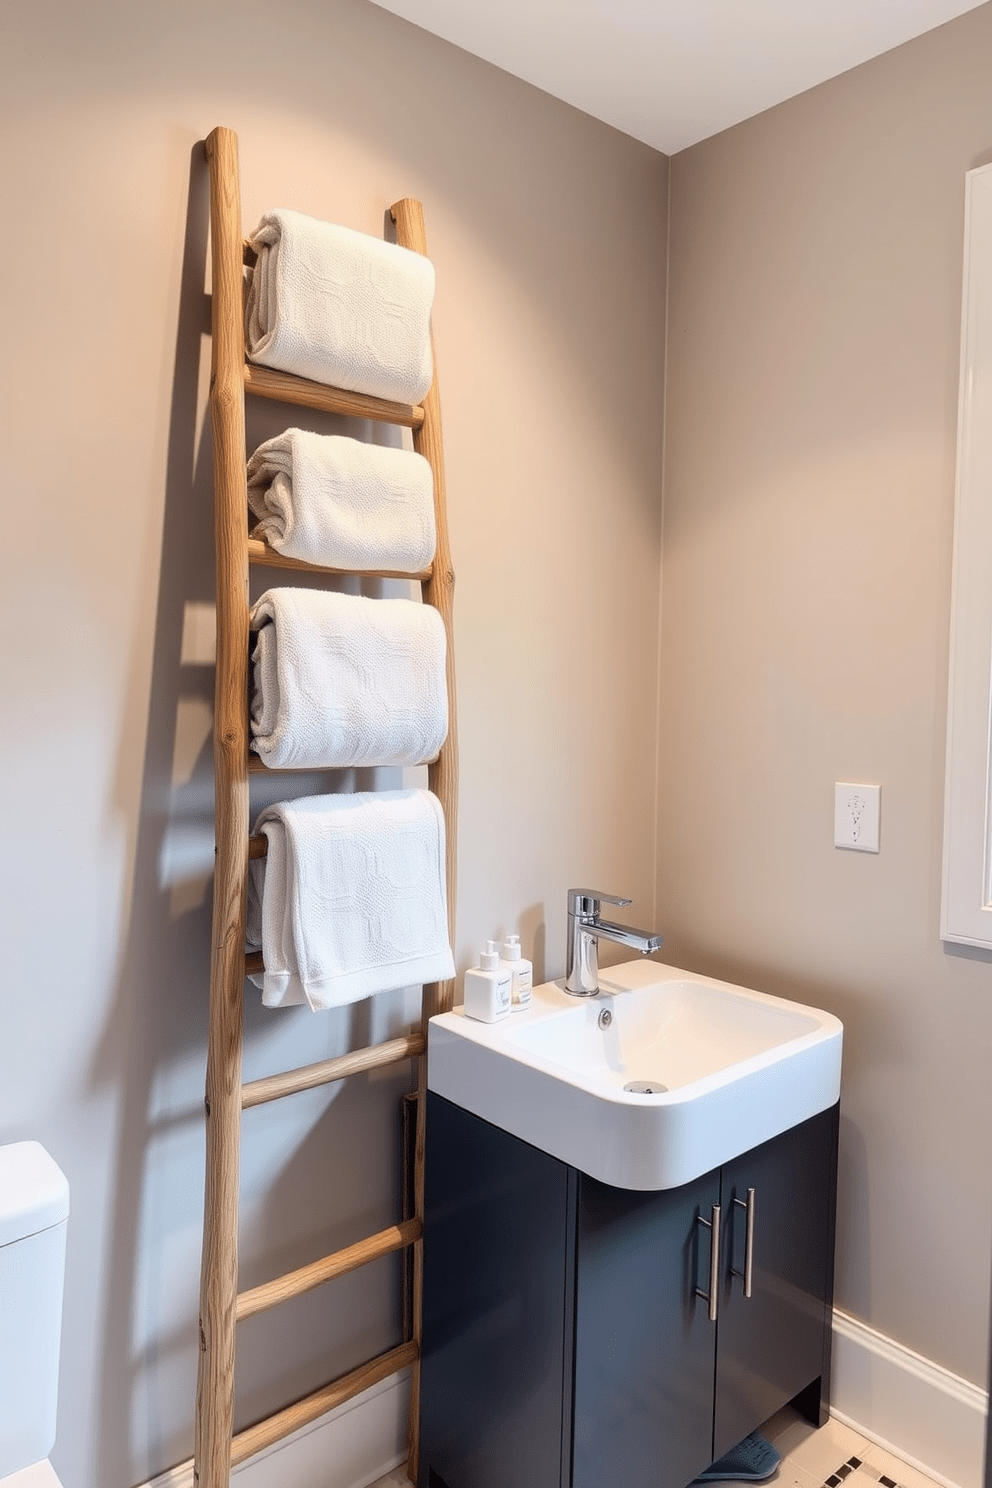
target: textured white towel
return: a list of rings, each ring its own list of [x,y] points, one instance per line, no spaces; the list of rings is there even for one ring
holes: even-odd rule
[[[251,712],[252,746],[268,766],[300,768],[414,764],[435,757],[447,733],[446,640],[443,621],[434,607],[403,599],[380,600],[327,592],[282,587],[265,592],[251,611],[251,626],[257,633],[254,661],[254,688]]]
[[[431,386],[430,316],[435,286],[434,266],[424,256],[390,243],[283,208],[264,215],[250,242],[259,257],[251,275],[246,311],[247,354],[256,362],[327,384],[400,402],[419,403]]]
[[[268,837],[268,858],[250,863],[248,915],[248,948],[263,950],[265,974],[251,979],[263,988],[263,1002],[269,1006],[307,1002],[314,1010],[352,1003],[379,991],[450,978],[455,974],[447,930],[445,878],[445,826],[440,802],[428,791],[407,790],[304,798],[274,805],[262,812],[254,829]]]
[[[341,436],[327,436],[293,428],[259,446],[248,462],[248,500],[252,511],[261,519],[252,535],[263,538],[278,552],[307,562],[357,572],[376,570],[419,572],[433,560],[436,542],[432,470],[424,456],[405,450],[374,445]]]

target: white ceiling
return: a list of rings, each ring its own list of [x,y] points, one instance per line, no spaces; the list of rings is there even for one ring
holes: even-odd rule
[[[688,146],[974,8],[982,0],[373,0],[373,2],[670,155]]]

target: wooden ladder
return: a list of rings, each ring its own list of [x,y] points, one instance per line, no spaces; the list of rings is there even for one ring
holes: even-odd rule
[[[210,180],[212,252],[212,366],[210,399],[214,450],[217,629],[214,741],[216,836],[206,1093],[206,1182],[200,1301],[200,1343],[193,1470],[197,1488],[229,1488],[229,1469],[405,1366],[412,1366],[408,1470],[416,1482],[419,1421],[427,1020],[452,1006],[453,982],[424,986],[420,1032],[308,1066],[242,1084],[243,997],[246,974],[261,969],[261,957],[245,953],[246,888],[249,858],[264,855],[266,840],[249,836],[249,771],[266,768],[250,756],[248,712],[249,610],[249,562],[316,572],[333,572],[280,556],[248,535],[244,392],[292,404],[410,427],[415,448],[433,468],[438,549],[431,569],[414,574],[376,573],[376,577],[405,577],[421,581],[423,601],[437,608],[446,628],[449,733],[437,759],[429,764],[429,785],[444,809],[449,936],[454,926],[457,767],[452,619],[453,583],[447,528],[439,398],[436,375],[422,406],[399,405],[246,364],[243,322],[243,266],[255,259],[242,237],[237,136],[219,127],[206,140]],[[248,1291],[238,1292],[239,1149],[242,1109],[418,1056],[413,1217],[313,1263]],[[412,1337],[234,1436],[235,1323],[389,1253],[413,1246]],[[406,198],[390,208],[400,246],[425,254],[426,240],[421,203]]]

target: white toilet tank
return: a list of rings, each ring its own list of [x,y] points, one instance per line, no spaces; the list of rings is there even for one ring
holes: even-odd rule
[[[0,1479],[47,1458],[55,1439],[66,1231],[69,1208],[69,1187],[63,1172],[39,1143],[27,1141],[0,1147]]]

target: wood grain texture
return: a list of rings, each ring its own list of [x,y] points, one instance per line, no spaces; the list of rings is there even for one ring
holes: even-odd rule
[[[247,758],[248,566],[244,515],[247,501],[244,426],[241,221],[237,138],[230,130],[214,129],[206,143],[210,180],[212,257],[212,362],[210,398],[214,457],[217,627],[214,742],[216,851],[210,974],[210,1005],[206,1085],[206,1180],[200,1299],[200,1338],[194,1459],[197,1488],[228,1488],[233,1421],[245,916],[249,808]]]
[[[403,1368],[414,1363],[417,1357],[416,1345],[411,1341],[381,1355],[237,1435],[232,1441],[231,1462],[235,1465],[290,1435],[295,1431]]]
[[[414,449],[427,458],[433,470],[437,544],[431,577],[423,585],[423,600],[436,608],[444,621],[447,638],[447,680],[449,732],[438,758],[429,768],[429,785],[442,804],[446,826],[446,877],[449,938],[455,944],[458,781],[458,761],[453,622],[455,579],[449,541],[441,417],[436,351],[432,332],[434,379],[423,404],[424,421],[413,433]],[[419,1448],[420,1383],[419,1352],[422,1340],[423,1243],[418,1241],[413,1248],[413,1338],[418,1350],[418,1361],[412,1369],[408,1445],[408,1474],[416,1482]],[[427,242],[422,205],[408,197],[390,208],[399,245],[427,256]],[[427,1053],[419,1064],[414,1183],[416,1219],[424,1221],[425,1124],[427,1100]],[[453,1008],[454,981],[424,986],[421,1029],[426,1037],[430,1017]]]
[[[391,1065],[420,1055],[426,1046],[423,1033],[414,1033],[377,1045],[369,1046],[351,1053],[246,1083],[242,1088],[242,1104],[245,1109],[276,1099],[327,1084],[348,1076]]]
[[[242,349],[244,387],[247,392],[272,400],[333,413],[418,429],[424,421],[425,413],[420,406],[392,402],[371,396],[333,387],[274,369],[243,361]]]
[[[332,1253],[313,1263],[239,1294],[237,1301],[237,1317],[239,1321],[279,1304],[411,1244],[422,1236],[419,1221],[412,1219],[402,1224],[391,1226],[350,1246]]]
[[[318,574],[365,577],[407,579],[424,582],[430,578],[433,570],[432,566],[413,572],[380,569],[370,570],[339,569],[313,564],[278,553],[261,539],[248,538],[248,555],[250,563]]]

